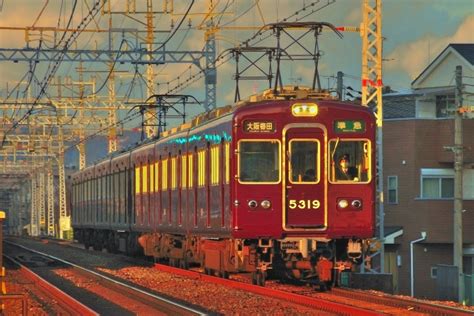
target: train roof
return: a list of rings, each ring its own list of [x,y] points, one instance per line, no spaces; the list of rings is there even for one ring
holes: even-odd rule
[[[244,100],[238,102],[234,105],[228,105],[209,111],[200,114],[196,116],[189,122],[184,123],[178,126],[165,131],[161,132],[158,138],[156,137],[133,144],[117,152],[108,155],[98,161],[94,162],[95,165],[117,158],[132,151],[148,145],[182,132],[191,130],[200,127],[204,124],[235,112],[247,106],[256,105],[273,101],[289,101],[299,99],[309,99],[331,101],[335,102],[335,106],[340,101],[329,93],[329,91],[317,91],[307,87],[293,86],[286,86],[276,92],[272,89],[265,90],[261,93],[253,95]],[[344,106],[362,107],[359,104],[344,102]]]

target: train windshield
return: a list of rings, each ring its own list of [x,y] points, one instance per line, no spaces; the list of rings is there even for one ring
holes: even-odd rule
[[[280,157],[280,145],[279,141],[273,140],[264,141],[260,140],[256,141],[252,140],[244,140],[239,142],[239,181],[243,183],[278,183],[280,180],[280,166],[281,162]]]
[[[371,172],[370,157],[370,142],[366,140],[355,140],[339,139],[329,141],[329,152],[331,157],[330,166],[330,182],[348,182],[366,183],[370,181]]]
[[[319,156],[319,143],[315,140],[291,140],[289,145],[290,153],[290,181],[293,183],[314,183],[318,182],[319,174],[318,162]]]

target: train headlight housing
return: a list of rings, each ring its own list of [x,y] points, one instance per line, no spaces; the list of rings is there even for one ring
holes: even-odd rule
[[[249,200],[251,201],[248,201],[248,205],[250,208],[255,209],[258,205],[257,201],[253,200]]]
[[[349,204],[348,200],[344,199],[340,199],[342,200],[339,200],[337,204],[339,205],[337,206],[341,209],[344,209],[348,207],[349,205]]]
[[[298,117],[315,117],[318,113],[318,105],[315,103],[297,103],[293,104],[291,109],[292,111],[292,115]]]
[[[260,205],[261,205],[261,207],[265,209],[269,209],[271,206],[271,202],[268,200],[263,200]]]
[[[357,199],[355,201],[354,199],[351,203],[352,207],[358,209],[360,209],[362,206],[362,201]]]

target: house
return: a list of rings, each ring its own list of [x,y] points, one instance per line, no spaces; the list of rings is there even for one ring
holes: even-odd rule
[[[449,44],[412,83],[409,90],[384,94],[383,157],[385,199],[384,203],[386,232],[385,255],[385,272],[393,273],[395,293],[410,295],[411,290],[410,247],[411,241],[420,239],[422,232],[426,232],[426,239],[413,244],[414,280],[414,293],[416,297],[437,298],[438,264],[453,265],[454,155],[451,149],[454,143],[455,83],[455,72],[457,64],[462,66],[464,89],[463,94],[465,107],[474,110],[474,44]],[[463,184],[463,266],[465,274],[474,274],[474,113],[465,113],[463,123],[464,149]]]

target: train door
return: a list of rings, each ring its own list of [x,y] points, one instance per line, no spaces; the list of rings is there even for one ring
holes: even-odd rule
[[[285,194],[283,217],[283,228],[288,231],[295,230],[323,230],[327,227],[326,204],[326,192],[327,188],[326,184],[325,155],[326,134],[322,126],[318,124],[291,124],[284,129],[284,140],[285,172],[283,184],[283,190]]]

